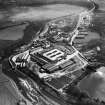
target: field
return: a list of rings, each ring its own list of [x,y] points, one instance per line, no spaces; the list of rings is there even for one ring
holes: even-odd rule
[[[48,21],[51,19],[52,19],[63,16],[71,14],[78,14],[82,11],[86,10],[87,9],[83,7],[66,4],[55,4],[57,5],[50,4],[50,5],[38,7],[19,7],[11,8],[10,10],[6,11],[1,11],[0,14],[0,24],[1,24],[0,28],[3,27],[5,27],[10,24],[10,26],[15,23],[17,24],[21,22],[27,21],[31,21],[35,23],[37,21]],[[105,73],[104,70],[105,68],[103,68],[99,70],[100,72],[93,74],[83,80],[80,84],[81,91],[82,90],[86,91],[93,97],[97,97],[101,99],[101,100],[105,100],[105,75],[104,77]],[[9,45],[14,43],[16,40],[21,39],[24,35],[23,31],[26,27],[28,25],[17,25],[19,26],[9,27],[6,29],[4,29],[0,30],[0,49],[3,48],[4,48]],[[11,91],[10,85],[8,86],[7,86],[4,84],[1,83],[3,82],[7,84],[9,83],[7,78],[1,73],[0,78],[0,85],[4,85],[2,86],[0,86],[0,98],[2,101],[0,100],[0,105],[11,105],[15,103],[18,99],[15,98],[18,96],[14,96],[14,94]],[[90,32],[89,36],[87,36],[85,41],[90,41],[88,40],[100,38],[100,35],[96,33],[93,32],[93,33]],[[6,100],[7,98],[8,102],[6,104],[4,100]],[[13,96],[14,97],[14,101],[11,101],[11,97],[13,100]],[[102,6],[102,8],[100,9],[104,10],[104,6]],[[100,5],[104,5],[103,3],[100,3]],[[2,81],[6,79],[6,82]],[[96,1],[100,2],[98,0]],[[4,91],[4,93],[1,92]]]

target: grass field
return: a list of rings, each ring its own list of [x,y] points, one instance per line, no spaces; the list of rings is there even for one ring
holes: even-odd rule
[[[12,9],[10,14],[9,14],[8,20],[17,21],[15,22],[19,21],[23,21],[28,20],[26,21],[32,20],[30,21],[42,20],[40,21],[47,19],[52,19],[54,18],[63,16],[68,15],[73,13],[77,13],[76,14],[84,10],[84,8],[82,7],[80,7],[68,5],[56,4],[58,5],[54,5],[44,6],[40,8],[38,7],[31,7],[19,8],[15,8],[13,11]],[[22,38],[23,34],[23,30],[25,29],[26,25],[19,25],[21,26],[16,26],[2,30],[0,32],[0,48],[2,48],[8,46],[10,44],[14,43],[14,41],[19,39]],[[2,74],[1,76],[0,81],[3,82],[2,84],[0,84],[1,85],[3,86],[0,86],[0,105],[15,105],[15,104],[17,100],[16,101],[16,96],[14,97],[15,92],[11,92],[12,88],[13,89],[9,84],[8,86],[4,84],[3,83],[5,82],[2,80],[6,80],[6,81],[9,79],[5,79],[5,78]],[[6,15],[6,14],[2,12],[0,16],[0,20],[4,18]],[[6,82],[7,85],[10,82]],[[11,14],[12,12],[12,15],[10,15]],[[4,25],[3,22],[2,24]]]

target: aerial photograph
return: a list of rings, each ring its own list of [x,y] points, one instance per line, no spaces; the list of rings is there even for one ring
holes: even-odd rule
[[[0,105],[105,105],[105,0],[0,0]]]

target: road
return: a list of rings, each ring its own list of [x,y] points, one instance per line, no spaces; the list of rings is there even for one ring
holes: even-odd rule
[[[25,16],[20,14],[20,15],[18,15],[16,19],[19,19],[19,16],[20,16],[20,21],[22,19],[23,20],[24,18],[23,17]],[[25,15],[27,17],[29,14]],[[28,18],[27,19],[31,19],[30,17]],[[32,17],[33,20],[34,18]],[[52,13],[54,13],[53,11]],[[54,16],[56,16],[54,15]],[[21,16],[22,16],[22,17]],[[26,18],[25,19],[26,19]],[[5,35],[6,36],[6,35]],[[4,38],[4,37],[3,38]],[[15,38],[15,37],[14,37]]]

